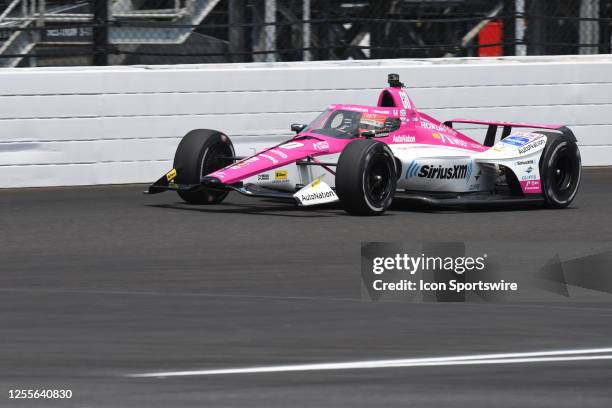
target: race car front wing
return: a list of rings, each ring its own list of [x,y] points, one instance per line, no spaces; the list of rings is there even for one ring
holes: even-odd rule
[[[204,177],[200,183],[196,184],[179,184],[169,180],[166,174],[154,183],[149,186],[144,192],[146,194],[157,194],[166,191],[183,191],[196,192],[205,189],[210,189],[226,191],[235,191],[246,196],[296,201],[291,192],[284,192],[268,189],[249,183],[245,184],[241,182],[233,184],[223,184],[218,179],[211,177]]]

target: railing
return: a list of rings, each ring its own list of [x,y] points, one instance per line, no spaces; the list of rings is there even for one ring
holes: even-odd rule
[[[410,0],[333,0],[321,1],[299,0],[169,0],[49,0],[0,0],[0,66],[13,66],[25,57],[34,65],[96,65],[202,63],[318,60],[461,57],[515,55],[560,55],[594,53],[609,53],[612,48],[612,0],[574,0],[570,2],[495,0],[414,1]]]
[[[90,30],[95,25],[96,17],[90,10],[92,5],[90,1],[52,3],[45,0],[13,0],[0,15],[0,30],[11,33],[0,47],[0,59],[0,66],[7,67],[17,66],[25,55],[40,43],[47,23],[63,23],[70,24],[79,23],[79,28],[89,26]],[[153,28],[157,35],[151,35],[151,27],[143,27],[131,25],[108,24],[108,42],[112,44],[179,44],[184,42],[193,31],[193,27],[201,22],[220,0],[174,0],[172,8],[151,9],[151,8],[134,9],[132,1],[120,2],[109,5],[108,19],[116,23],[126,20],[133,22],[152,20],[156,21],[165,20],[169,23],[176,23],[178,27],[165,27]],[[84,8],[87,12],[73,12]]]
[[[0,22],[17,22],[41,20],[43,21],[72,22],[76,21],[83,22],[91,21],[94,17],[93,13],[67,13],[52,9],[48,11],[45,0],[13,0],[2,14],[0,14]],[[186,0],[184,4],[181,0],[174,0],[174,8],[170,9],[135,9],[123,11],[113,10],[115,8],[111,6],[111,14],[114,19],[120,19],[127,18],[131,19],[146,18],[157,18],[176,19],[184,16],[188,7],[188,3],[193,3],[197,0]],[[67,7],[72,8],[80,6],[87,2],[68,2]],[[20,16],[14,16],[10,14],[21,4]]]

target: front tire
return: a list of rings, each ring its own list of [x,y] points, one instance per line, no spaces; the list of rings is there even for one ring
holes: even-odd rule
[[[202,177],[226,166],[231,163],[231,159],[226,158],[234,156],[234,148],[228,136],[218,131],[205,129],[192,130],[182,138],[175,154],[174,167],[178,173],[175,180],[179,184],[199,184]],[[178,195],[185,201],[194,204],[216,204],[224,200],[229,192],[205,188],[197,191],[177,191]]]
[[[364,140],[356,140],[349,143],[340,155],[337,166],[337,172],[335,180],[336,192],[345,211],[352,215],[361,215],[366,216],[383,214],[391,204],[395,193],[397,180],[396,163],[392,152],[386,144],[373,140],[368,139]]]
[[[566,136],[550,132],[537,132],[547,136],[547,142],[539,162],[542,183],[542,187],[547,206],[550,208],[563,208],[568,206],[573,200],[578,190],[581,176],[581,158],[577,143]]]

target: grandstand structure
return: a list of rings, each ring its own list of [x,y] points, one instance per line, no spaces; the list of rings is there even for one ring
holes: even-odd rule
[[[260,0],[1,0],[0,5],[0,67],[71,65],[161,64],[188,63],[353,59],[420,58],[490,55],[526,55],[610,53],[612,0]]]

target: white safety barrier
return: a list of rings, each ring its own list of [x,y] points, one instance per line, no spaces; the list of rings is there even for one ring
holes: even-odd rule
[[[171,167],[174,151],[182,135],[194,128],[220,129],[231,136],[239,154],[247,154],[290,136],[290,123],[307,123],[330,103],[375,104],[380,88],[385,86],[388,72],[399,73],[418,108],[441,120],[460,117],[512,121],[567,124],[575,133],[580,143],[584,165],[612,165],[612,57],[601,56],[475,59],[402,60],[158,66],[15,69],[0,70],[0,187],[51,186],[152,182]],[[484,132],[471,129],[468,134],[483,138]]]

